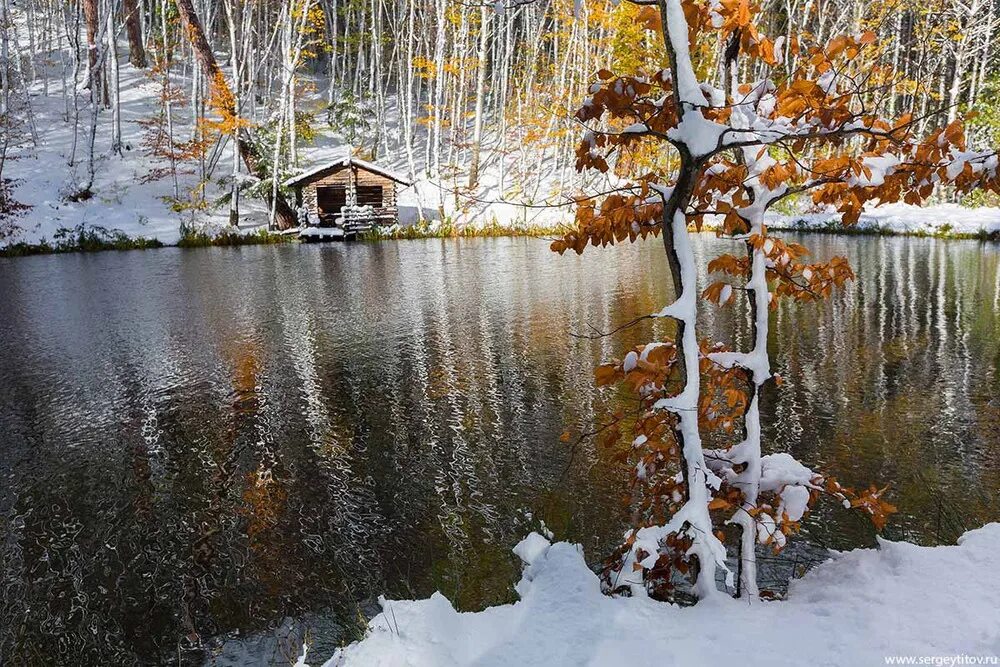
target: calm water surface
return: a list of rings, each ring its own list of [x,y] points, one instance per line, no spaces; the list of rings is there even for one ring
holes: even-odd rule
[[[669,323],[637,326],[611,339],[573,336],[607,330],[661,307],[670,297],[658,243],[559,258],[539,239],[486,239],[138,252],[0,259],[0,664],[286,664],[305,631],[317,642],[311,657],[323,658],[351,635],[377,594],[409,598],[441,590],[465,610],[510,600],[519,569],[509,548],[543,520],[560,538],[581,542],[592,562],[601,559],[620,533],[625,472],[607,462],[610,454],[587,443],[572,451],[558,435],[591,427],[618,399],[591,386],[593,365],[668,329]],[[923,239],[803,236],[819,258],[847,253],[860,280],[825,305],[784,306],[772,316],[772,360],[786,384],[766,391],[763,405],[768,449],[788,452],[851,483],[891,483],[899,510],[888,536],[932,544],[953,541],[963,530],[1000,517],[1000,253],[996,245]],[[807,521],[796,550],[807,552],[872,545],[872,529],[862,518],[826,505]],[[739,316],[705,313],[702,331],[717,340],[746,345],[749,332]],[[732,246],[705,234],[696,240],[702,259]]]

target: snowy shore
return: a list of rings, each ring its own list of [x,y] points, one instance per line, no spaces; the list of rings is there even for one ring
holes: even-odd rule
[[[954,204],[941,204],[922,207],[900,204],[890,204],[866,210],[852,231],[888,235],[908,235],[952,237],[995,237],[1000,235],[1000,207],[967,208]],[[817,231],[836,233],[844,231],[837,215],[825,213],[809,213],[790,215],[773,214],[769,216],[767,222],[771,229]]]
[[[836,214],[816,213],[789,215],[767,215],[767,226],[773,231],[801,231],[840,234],[861,233],[878,235],[929,236],[944,238],[972,238],[1000,240],[1000,208],[966,208],[952,204],[919,207],[897,204],[865,212],[855,227],[846,228],[841,225]],[[110,233],[121,233],[131,239],[154,239],[166,245],[176,245],[180,239],[181,216],[160,210],[156,203],[147,209],[129,207],[127,213],[116,210],[106,201],[57,205],[47,201],[31,203],[39,207],[28,212],[21,224],[22,231],[9,239],[10,243],[20,242],[32,244],[53,240],[59,230],[102,229]],[[501,235],[505,230],[512,235],[524,234],[526,230],[557,230],[572,221],[570,216],[536,216],[529,220],[509,214],[516,206],[503,203],[503,211],[494,211],[488,207],[472,220],[459,214],[445,223],[433,218],[419,224],[416,219],[392,228],[387,235],[408,238],[448,235],[440,230],[444,227],[454,235]],[[200,222],[187,224],[209,236],[233,231],[221,214],[202,215]],[[257,211],[258,222],[242,223],[237,233],[254,234],[266,228],[264,211]],[[89,208],[99,206],[106,208],[103,213]],[[406,226],[417,225],[408,233]],[[709,221],[704,229],[712,231]],[[403,194],[401,200],[411,199]]]
[[[893,656],[929,657],[938,661],[913,664],[981,664],[955,661],[954,657],[986,657],[985,665],[1000,655],[1000,587],[992,583],[1000,564],[1000,522],[965,533],[956,546],[924,547],[880,540],[878,549],[863,549],[837,554],[792,584],[786,601],[748,603],[726,597],[683,608],[643,598],[611,598],[601,594],[597,576],[587,567],[578,546],[566,543],[551,544],[535,533],[515,550],[527,564],[517,590],[521,601],[472,613],[458,613],[440,593],[419,601],[382,601],[383,612],[370,622],[368,637],[337,652],[325,667],[392,665],[440,667],[467,665],[486,666],[667,665],[882,665]]]

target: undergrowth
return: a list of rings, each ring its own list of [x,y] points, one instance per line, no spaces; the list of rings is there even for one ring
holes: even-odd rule
[[[116,229],[110,229],[100,226],[89,226],[82,223],[73,228],[60,228],[54,233],[52,242],[43,239],[37,243],[18,242],[0,248],[0,256],[9,257],[56,253],[79,252],[93,252],[111,250],[126,250],[159,248],[164,245],[155,238],[131,237]]]
[[[944,224],[931,230],[925,229],[916,229],[908,231],[899,231],[873,224],[846,226],[836,220],[832,220],[820,225],[810,224],[803,220],[793,220],[789,224],[774,228],[788,231],[811,232],[825,234],[850,235],[885,236],[908,236],[924,238],[958,239],[988,241],[1000,241],[1000,234],[982,229],[975,232],[956,232],[951,224]]]
[[[394,225],[383,227],[375,227],[360,238],[364,240],[391,240],[414,239],[530,236],[535,237],[551,236],[555,231],[552,226],[532,225],[502,225],[495,219],[485,225],[456,225],[450,218],[443,221],[423,221],[404,226]]]
[[[223,246],[228,247],[237,246],[286,243],[295,240],[293,236],[275,233],[263,228],[251,233],[242,233],[235,229],[225,229],[217,234],[182,223],[180,229],[180,238],[177,244],[178,247],[189,248],[215,246]]]

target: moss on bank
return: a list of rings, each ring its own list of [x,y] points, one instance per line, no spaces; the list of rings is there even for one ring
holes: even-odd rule
[[[0,257],[17,257],[34,255],[77,252],[94,252],[112,250],[127,250],[160,248],[168,246],[155,238],[131,237],[119,230],[109,230],[103,227],[80,225],[73,229],[61,228],[55,233],[52,242],[44,239],[37,243],[14,243],[0,248]],[[283,243],[298,241],[292,236],[279,234],[263,229],[250,233],[244,233],[228,229],[216,234],[194,229],[182,224],[180,240],[174,245],[184,248],[192,248],[214,246],[236,246]]]
[[[131,237],[119,230],[81,224],[74,228],[61,228],[55,233],[52,242],[44,239],[37,243],[15,243],[0,248],[0,257],[15,257],[44,254],[161,248],[167,245],[154,238]],[[420,222],[405,226],[396,225],[373,229],[359,238],[365,241],[447,238],[500,237],[548,237],[560,235],[560,228],[530,225],[504,226],[495,221],[483,226],[457,225],[450,220]],[[821,224],[793,219],[786,223],[770,225],[773,230],[827,234],[885,236],[911,236],[927,238],[963,239],[1000,242],[1000,233],[983,230],[973,233],[956,232],[951,225],[945,224],[932,230],[924,229],[901,231],[870,224],[847,227],[834,220]],[[226,228],[216,234],[181,223],[181,236],[175,246],[183,248],[222,247],[299,243],[297,235],[276,233],[263,228],[249,233],[242,233],[236,229]],[[706,225],[703,231],[715,231]]]
[[[457,226],[450,221],[414,223],[406,227],[394,226],[374,229],[364,235],[363,240],[384,240],[481,237],[513,237],[518,236],[547,237],[560,236],[564,228],[553,226],[504,226],[495,221],[485,226]],[[989,232],[983,229],[976,232],[958,232],[948,223],[932,229],[897,230],[873,224],[846,226],[835,220],[820,224],[793,218],[782,224],[770,224],[769,228],[780,231],[809,232],[823,234],[883,236],[909,236],[927,238],[991,241],[1000,241],[1000,232]],[[715,228],[705,224],[703,231],[714,233]]]
[[[95,252],[111,250],[127,250],[160,248],[168,246],[155,238],[131,237],[118,229],[112,230],[99,226],[87,226],[82,224],[72,229],[60,228],[55,234],[51,242],[44,238],[37,243],[15,243],[0,247],[0,257],[11,257],[76,252]],[[227,229],[217,234],[212,234],[203,230],[197,230],[182,224],[180,240],[174,245],[184,248],[216,246],[236,246],[283,243],[298,241],[294,236],[278,234],[262,229],[249,234]]]

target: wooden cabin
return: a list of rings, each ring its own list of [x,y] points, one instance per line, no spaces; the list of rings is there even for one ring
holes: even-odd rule
[[[349,236],[368,229],[375,225],[390,225],[398,222],[397,186],[407,187],[412,184],[401,175],[356,157],[346,157],[317,167],[285,181],[284,185],[294,190],[296,203],[305,225],[323,228],[340,228]]]

